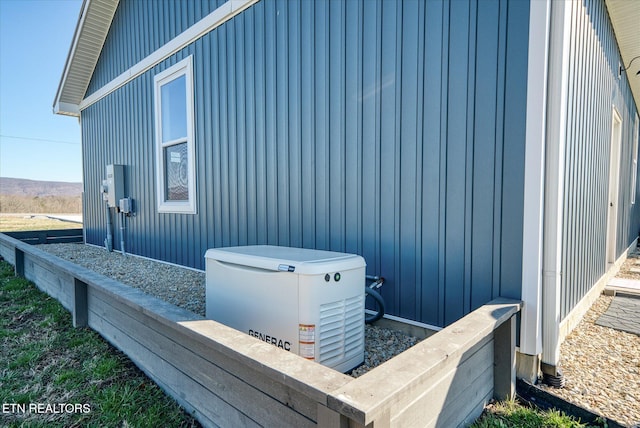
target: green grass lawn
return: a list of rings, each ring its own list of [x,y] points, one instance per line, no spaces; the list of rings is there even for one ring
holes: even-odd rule
[[[84,328],[73,328],[70,314],[55,300],[38,290],[32,283],[14,276],[13,267],[5,262],[0,262],[0,345],[2,356],[0,360],[0,401],[2,408],[0,415],[0,426],[56,427],[84,426],[107,427],[191,427],[199,425],[124,355],[106,342],[94,331]]]
[[[513,400],[494,403],[488,406],[483,414],[471,427],[474,428],[537,428],[541,427],[548,428],[582,428],[593,427],[593,425],[585,424],[574,418],[556,410],[542,411],[521,405],[517,401]],[[604,425],[597,425],[601,427]]]
[[[53,230],[64,229],[71,229],[82,228],[82,224],[54,219],[44,217],[36,214],[30,215],[21,215],[0,213],[0,232],[19,231]]]

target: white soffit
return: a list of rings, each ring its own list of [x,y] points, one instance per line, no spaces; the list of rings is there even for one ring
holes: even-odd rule
[[[640,110],[640,75],[636,74],[640,71],[640,58],[635,59],[631,64],[632,60],[640,55],[640,1],[634,0],[606,0],[606,5],[614,30],[623,61],[622,67],[630,67],[626,72],[637,108]]]
[[[92,76],[113,19],[119,0],[84,0],[70,49],[53,105],[54,113],[75,116],[79,116],[79,110],[78,106],[83,99]]]

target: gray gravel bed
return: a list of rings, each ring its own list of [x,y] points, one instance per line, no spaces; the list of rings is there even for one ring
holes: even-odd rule
[[[397,355],[419,342],[418,338],[393,330],[376,326],[365,325],[365,360],[363,365],[353,370],[350,375],[354,377],[358,377]]]
[[[205,317],[205,276],[204,272],[185,268],[130,255],[124,256],[118,252],[109,252],[102,248],[81,244],[38,244],[38,248],[81,266],[130,286],[140,289],[148,294]]]
[[[601,314],[605,312],[612,300],[612,296],[601,295],[588,312],[580,323],[568,336],[560,348],[560,366],[566,380],[566,387],[558,389],[540,383],[540,387],[555,395],[593,412],[612,419],[626,426],[640,426],[640,336],[598,325],[595,322]]]
[[[541,384],[540,386],[549,392],[575,404],[627,426],[640,426],[640,335],[617,330],[596,324],[599,317],[606,311],[613,300],[613,296],[601,295],[587,312],[581,322],[567,337],[560,347],[560,365],[566,380],[566,387],[558,389]],[[640,251],[636,248],[624,263],[616,277],[640,280]]]
[[[205,317],[205,272],[186,268],[130,255],[124,256],[118,252],[109,252],[102,248],[81,244],[49,244],[37,246],[42,250],[116,280],[122,283],[139,289],[150,295]],[[391,329],[366,325],[365,330],[365,363],[350,374],[356,378],[417,343],[419,339]]]

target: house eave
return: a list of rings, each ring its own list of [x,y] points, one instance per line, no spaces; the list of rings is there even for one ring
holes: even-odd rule
[[[120,0],[84,0],[81,9],[71,45],[63,71],[53,105],[54,113],[75,116],[79,116],[78,106],[84,97],[98,60],[109,30],[114,15]],[[65,106],[76,106],[75,110]]]
[[[640,2],[624,0],[605,0],[608,13],[612,24],[622,60],[621,69],[621,74],[625,73],[631,89],[637,109],[640,110],[640,57],[640,38],[640,34],[638,31],[638,24],[640,21]]]
[[[80,117],[80,110],[78,105],[74,104],[61,102],[57,102],[53,107],[54,114],[64,115],[69,116],[76,117]]]

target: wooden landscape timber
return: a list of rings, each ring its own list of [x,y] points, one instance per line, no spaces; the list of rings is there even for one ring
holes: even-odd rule
[[[403,426],[458,426],[467,424],[478,416],[489,399],[511,397],[515,387],[515,318],[521,307],[520,302],[501,298],[492,301],[371,371],[356,379],[267,344],[236,330],[145,294],[141,291],[54,256],[6,234],[0,234],[0,255],[15,266],[17,273],[32,281],[42,290],[58,299],[72,313],[75,326],[88,325],[121,350],[152,379],[205,426],[380,427]]]
[[[66,243],[78,243],[83,242],[83,228],[75,228],[73,229],[47,230],[37,231],[26,231],[2,232],[2,233],[19,240],[32,245],[41,244]]]

